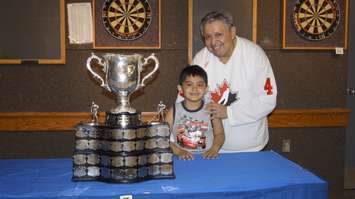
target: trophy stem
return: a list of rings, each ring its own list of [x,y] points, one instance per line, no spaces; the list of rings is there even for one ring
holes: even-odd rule
[[[111,110],[112,113],[120,113],[125,112],[132,113],[136,113],[136,110],[130,106],[129,97],[130,99],[130,94],[127,94],[127,92],[122,91],[118,93],[117,94],[117,107]]]

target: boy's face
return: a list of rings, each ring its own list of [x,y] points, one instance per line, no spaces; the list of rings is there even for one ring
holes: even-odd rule
[[[189,75],[190,76],[187,76],[184,82],[180,85],[178,87],[179,92],[182,92],[184,96],[185,100],[195,102],[197,102],[203,99],[203,97],[207,90],[207,86],[202,77]]]

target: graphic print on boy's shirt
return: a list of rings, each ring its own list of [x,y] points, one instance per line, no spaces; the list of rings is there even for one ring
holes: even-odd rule
[[[177,118],[179,122],[177,124],[176,140],[178,145],[183,148],[194,149],[205,149],[206,147],[206,141],[207,143],[205,132],[208,131],[208,122],[204,121],[199,121],[188,116],[184,115],[183,115],[179,118]]]

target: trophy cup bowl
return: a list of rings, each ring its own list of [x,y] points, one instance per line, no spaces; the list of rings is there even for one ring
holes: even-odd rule
[[[117,98],[117,106],[106,113],[106,123],[110,126],[134,126],[139,124],[139,113],[132,107],[130,105],[129,99],[131,94],[137,90],[145,86],[146,80],[154,74],[159,67],[159,62],[154,53],[146,58],[139,54],[128,55],[108,53],[104,54],[102,59],[93,53],[87,60],[87,68],[91,74],[100,84],[100,86],[115,94]],[[153,60],[155,64],[154,69],[141,79],[141,73],[146,65],[148,65],[148,60]],[[91,66],[92,60],[97,60],[97,64],[102,67],[102,71],[105,76],[104,78],[94,71]]]

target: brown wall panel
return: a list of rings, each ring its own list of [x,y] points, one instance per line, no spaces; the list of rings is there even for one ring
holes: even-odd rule
[[[343,189],[344,171],[344,157],[339,154],[344,154],[345,136],[345,128],[309,128],[293,129],[287,128],[289,129],[271,129],[270,134],[271,138],[268,147],[276,151],[310,171],[328,182],[330,197],[335,199],[341,198]],[[290,153],[282,153],[282,144],[281,144],[284,139],[291,139],[291,149]]]
[[[281,46],[281,10],[281,4],[280,4],[282,0],[258,0],[257,26],[258,26],[257,30],[258,34],[257,39],[258,37],[258,44],[261,45],[265,49],[279,49]]]
[[[277,107],[280,108],[314,108],[337,107],[346,107],[346,89],[347,69],[346,56],[335,56],[333,52],[325,51],[320,52],[310,51],[302,51],[272,50],[267,50],[267,53],[273,66],[278,88],[278,100]]]
[[[58,112],[63,111],[88,111],[93,100],[100,106],[101,111],[108,110],[115,106],[115,96],[101,88],[89,74],[86,69],[86,61],[92,51],[98,55],[109,52],[114,53],[128,54],[139,53],[146,57],[155,52],[160,62],[160,68],[153,80],[149,82],[145,88],[133,94],[131,102],[134,107],[142,111],[155,111],[157,104],[161,101],[168,105],[173,104],[176,93],[177,75],[187,62],[187,1],[170,0],[166,1],[162,0],[162,11],[161,9],[162,19],[161,29],[162,31],[162,48],[153,50],[92,50],[92,45],[79,45],[67,44],[67,63],[63,65],[1,65],[0,72],[0,88],[3,92],[0,96],[0,111],[5,112],[28,111],[54,111]],[[65,3],[78,2],[87,2],[89,1],[70,0]]]
[[[52,132],[42,132],[38,133],[34,132],[29,134],[30,133],[12,133],[2,132],[0,142],[1,150],[0,157],[1,159],[28,158],[54,158],[62,157],[69,158],[72,156],[74,147],[74,132],[56,132],[55,134]]]

